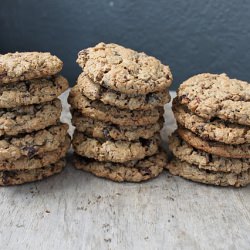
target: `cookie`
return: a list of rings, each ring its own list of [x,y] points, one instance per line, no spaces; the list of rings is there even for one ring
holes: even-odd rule
[[[57,149],[65,140],[68,128],[68,125],[61,123],[62,124],[55,125],[32,133],[19,135],[15,137],[2,137],[0,141],[0,161],[9,160],[15,161],[16,160],[23,156],[27,156],[27,157],[31,158],[36,155],[42,154],[46,152],[52,151]]]
[[[100,43],[95,46],[96,47],[85,49],[79,52],[77,62],[84,70],[84,71],[93,81],[113,90],[127,94],[135,94],[140,95],[155,92],[159,92],[164,90],[170,86],[172,82],[172,75],[169,67],[164,65],[157,59],[144,53],[140,53],[127,48],[125,48],[116,44],[110,44]]]
[[[234,173],[215,172],[213,171],[199,169],[196,165],[193,165],[175,158],[175,159],[170,162],[167,166],[167,168],[170,172],[171,174],[175,175],[180,176],[189,180],[206,184],[210,184],[220,186],[230,186],[239,187],[248,185],[250,182],[250,169],[247,170],[238,174]]]
[[[159,175],[163,170],[166,165],[167,160],[166,155],[163,151],[152,156],[142,159],[143,160],[122,163],[100,162],[95,160],[84,157],[80,157],[75,154],[74,160],[74,164],[77,169],[83,170],[91,173],[99,177],[105,178],[113,181],[120,182],[139,182],[148,180],[153,178]]]
[[[65,156],[70,146],[71,141],[69,136],[67,136],[65,140],[58,148],[54,150],[49,152],[45,152],[41,154],[33,156],[34,157],[23,156],[15,161],[12,161],[12,159],[7,160],[3,161],[0,161],[0,171],[9,170],[7,171],[20,170],[28,170],[41,168],[55,163]]]
[[[138,160],[142,159],[147,156],[150,156],[154,154],[158,151],[159,139],[159,135],[156,135],[150,139],[142,139],[133,142],[125,141],[100,140],[85,136],[82,132],[75,131],[72,142],[73,147],[76,153],[80,155],[85,157],[92,158],[99,161],[108,161],[120,163],[133,160]]]
[[[53,77],[38,79],[31,80],[0,86],[0,108],[10,108],[19,106],[35,104],[39,104],[45,102],[51,101],[56,98],[65,91],[68,87],[68,81],[62,76],[51,76]]]
[[[179,128],[177,131],[180,137],[195,148],[199,149],[208,153],[216,155],[223,157],[234,158],[250,158],[250,144],[244,144],[234,145],[224,144],[219,142],[203,140],[199,137],[187,129]]]
[[[148,139],[152,137],[162,129],[163,125],[163,119],[160,119],[157,123],[146,126],[118,126],[111,123],[107,123],[89,118],[84,116],[76,111],[72,111],[72,123],[76,128],[79,132],[84,132],[87,136],[97,138],[109,140],[113,139],[114,140],[124,140],[131,141],[138,140],[141,138]]]
[[[27,170],[7,171],[0,171],[0,186],[4,186],[17,185],[35,181],[41,180],[61,172],[65,166],[66,163],[64,159],[62,159],[57,162],[48,166],[36,169]]]
[[[105,104],[115,106],[121,109],[138,110],[149,110],[158,107],[163,106],[171,100],[171,98],[167,89],[160,91],[162,92],[157,92],[149,93],[145,95],[130,95],[121,93],[107,88],[95,83],[86,75],[83,72],[78,78],[77,84],[78,86],[78,90],[84,95],[91,100],[99,100]]]
[[[198,168],[208,170],[222,172],[233,172],[238,174],[249,169],[250,167],[250,159],[238,159],[221,157],[216,155],[210,154],[195,148],[181,139],[176,132],[170,136],[169,141],[169,147],[171,151],[175,157],[192,165],[196,165]]]
[[[230,122],[245,125],[250,125],[250,85],[246,82],[234,79],[230,79],[226,74],[219,74],[221,75],[205,73],[194,76],[182,83],[177,92],[177,95],[181,104],[185,104],[192,112],[208,120],[210,120],[217,117]]]
[[[156,123],[160,118],[164,112],[163,108],[148,110],[139,111],[137,110],[133,111],[127,110],[121,110],[113,106],[103,104],[101,101],[92,101],[80,93],[76,84],[71,90],[69,96],[68,101],[72,108],[77,110],[85,116],[90,118],[123,126],[143,126]]]
[[[187,128],[200,137],[206,140],[212,140],[220,142],[227,144],[239,144],[250,143],[250,127],[248,126],[230,123],[222,120],[218,118],[213,119],[210,121],[196,115],[188,110],[185,106],[178,103],[177,98],[173,100],[172,110],[173,108],[174,115],[178,123],[183,127]]]
[[[11,83],[19,81],[27,80],[49,76],[54,75],[62,70],[63,64],[61,60],[55,56],[53,56],[49,53],[35,52],[18,52],[14,53],[9,53],[4,55],[0,55],[0,84],[4,84]]]
[[[29,105],[27,106],[22,106],[15,108],[0,109],[0,136],[5,135],[14,136],[21,133],[28,133],[39,130],[43,129],[49,126],[54,125],[59,121],[62,109],[61,103],[59,99],[54,99],[53,101],[40,104]]]

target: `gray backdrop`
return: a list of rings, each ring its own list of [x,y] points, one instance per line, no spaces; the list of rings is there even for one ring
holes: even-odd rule
[[[0,53],[5,53],[9,51],[50,51],[60,57],[64,62],[64,74],[73,85],[80,69],[75,62],[78,50],[91,46],[101,41],[118,43],[157,57],[163,62],[170,65],[174,76],[174,89],[186,78],[194,74],[202,72],[227,72],[230,76],[250,81],[250,0],[219,0],[210,1],[194,0],[108,0],[72,0],[42,0],[38,1],[30,0],[0,0],[0,26],[1,30]]]

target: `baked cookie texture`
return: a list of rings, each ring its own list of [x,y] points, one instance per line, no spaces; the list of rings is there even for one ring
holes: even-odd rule
[[[4,171],[0,171],[0,186],[3,186],[18,185],[30,182],[38,181],[46,178],[59,173],[63,170],[66,164],[66,160],[62,158],[57,162],[41,168],[39,168],[28,170],[22,170]]]
[[[226,74],[219,74],[221,75],[205,73],[194,76],[182,83],[177,92],[178,100],[179,98],[180,103],[186,105],[188,109],[200,116],[206,119],[211,119],[217,117],[230,122],[245,125],[250,125],[250,84],[246,82],[234,79],[230,79]]]
[[[181,176],[194,181],[203,183],[224,186],[233,186],[238,187],[247,185],[250,181],[250,124],[250,85],[246,82],[230,78],[225,74],[218,75],[205,73],[191,77],[183,83],[177,91],[177,96],[173,101],[172,110],[177,121],[178,129],[169,137],[169,146],[174,156],[173,159],[167,167],[172,174]]]
[[[137,141],[130,142],[124,141],[118,141],[104,140],[104,141],[93,138],[87,137],[82,133],[76,132],[73,137],[72,144],[75,151],[78,155],[84,156],[89,158],[93,158],[99,161],[106,161],[117,162],[122,163],[127,161],[138,160],[145,158],[146,156],[150,156],[154,154],[158,151],[159,139],[159,135],[155,135],[155,136],[149,139],[141,139]]]
[[[49,53],[35,52],[17,52],[15,53],[9,53],[4,55],[0,55],[0,84],[5,84],[10,83],[39,78],[41,78],[54,75],[61,71],[63,66],[62,61],[58,57],[54,56]]]
[[[228,122],[218,118],[214,119],[210,121],[198,116],[190,111],[183,105],[179,103],[177,98],[173,99],[173,104],[172,108],[176,119],[179,124],[183,127],[187,128],[200,137],[205,140],[209,140],[221,142],[227,144],[239,144],[250,143],[250,126],[242,125]]]
[[[60,116],[62,109],[61,101],[58,99],[54,99],[53,101],[47,102],[41,104],[37,104],[17,107],[11,108],[0,109],[0,136],[4,135],[13,136],[19,134],[28,133],[46,128],[47,127],[57,124],[60,119]]]
[[[80,170],[83,170],[91,173],[99,177],[106,178],[113,181],[120,182],[139,182],[148,180],[157,177],[163,170],[167,163],[166,156],[166,152],[160,152],[156,154],[138,161],[131,161],[122,163],[104,162],[96,161],[92,159],[75,155],[74,160],[75,167]]]
[[[68,81],[62,76],[57,76],[53,77],[40,79],[29,80],[22,82],[0,86],[0,108],[9,108],[26,105],[37,104],[54,100],[56,98],[69,88]]]
[[[63,65],[62,61],[49,53],[35,52],[17,52],[4,55],[0,55],[0,185],[4,186],[11,185],[21,184],[42,179],[60,172],[66,164],[64,159],[69,148],[71,140],[67,133],[68,125],[60,122],[60,118],[62,107],[60,100],[57,97],[63,93],[68,87],[68,82],[63,76],[59,75]]]
[[[121,93],[107,88],[95,83],[88,76],[83,73],[81,73],[77,81],[78,90],[89,99],[93,101],[94,100],[99,100],[105,104],[115,106],[121,109],[138,110],[148,110],[163,106],[171,100],[171,98],[168,89],[165,89],[160,92],[154,92],[143,95],[129,94],[131,95]]]
[[[140,53],[116,44],[112,44],[98,43],[95,47],[82,50],[78,55],[77,62],[84,71],[93,81],[109,88],[125,94],[146,94],[151,92],[162,91],[171,85],[172,81],[172,75],[169,67],[165,65],[161,64],[161,62],[155,58],[144,53]]]
[[[120,182],[126,181],[131,182],[139,182],[154,178],[160,174],[167,161],[166,153],[162,152],[160,148],[160,131],[163,126],[164,105],[170,101],[169,87],[172,82],[172,75],[170,69],[155,58],[123,47],[119,45],[100,43],[94,47],[83,50],[79,52],[77,61],[84,71],[79,76],[76,85],[71,89],[68,100],[71,106],[72,123],[76,128],[72,142],[75,153],[75,167],[101,177]]]

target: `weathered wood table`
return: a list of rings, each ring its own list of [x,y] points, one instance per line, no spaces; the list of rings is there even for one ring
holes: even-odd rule
[[[43,249],[50,250],[57,249],[62,250],[67,249],[71,250],[80,249],[86,250],[91,249],[97,250],[108,249],[130,250],[183,249],[250,249],[250,187],[238,189],[228,188],[221,188],[194,183],[177,177],[173,177],[165,171],[159,178],[141,184],[125,183],[120,184],[97,178],[90,174],[72,169],[71,164],[71,152],[68,156],[68,166],[63,173],[43,181],[14,187],[0,188],[0,212],[1,216],[0,229],[0,250],[19,249],[37,250]],[[175,125],[169,105],[166,105],[166,126],[162,132],[164,139],[174,129]],[[63,120],[68,122],[70,118],[65,94],[62,98],[64,102]]]

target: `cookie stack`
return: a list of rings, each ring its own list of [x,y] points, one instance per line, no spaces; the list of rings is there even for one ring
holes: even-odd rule
[[[8,185],[12,185],[39,180],[57,173],[61,171],[65,165],[64,158],[71,142],[67,133],[68,125],[59,122],[62,109],[60,100],[56,98],[68,88],[68,83],[66,79],[59,75],[55,75],[62,69],[63,63],[55,56],[53,56],[49,53],[29,52],[17,53],[19,52],[0,55],[0,152],[0,185],[4,186]]]
[[[76,129],[72,142],[75,153],[75,167],[92,173],[97,176],[120,182],[125,181],[138,182],[150,179],[160,174],[166,164],[166,156],[159,148],[160,138],[159,133],[163,125],[163,105],[171,100],[167,89],[173,80],[169,67],[161,64],[159,60],[145,54],[134,51],[115,44],[107,44],[101,43],[93,47],[79,52],[77,62],[83,70],[78,79],[76,84],[72,89],[69,96],[69,102],[72,108],[72,122]]]
[[[178,124],[178,129],[174,132],[170,138],[170,148],[174,155],[174,160],[167,166],[171,173],[198,182],[223,186],[233,186],[237,187],[244,186],[250,183],[250,84],[236,79],[230,79],[226,74],[201,74],[190,78],[181,85],[173,102],[173,111]]]

